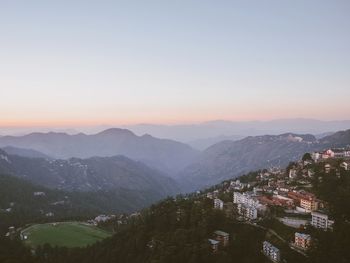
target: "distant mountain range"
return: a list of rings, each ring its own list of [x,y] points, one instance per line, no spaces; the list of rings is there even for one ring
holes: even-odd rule
[[[239,140],[244,138],[246,136],[241,135],[237,135],[227,136],[222,135],[220,136],[208,138],[199,139],[187,142],[189,145],[195,149],[201,150],[202,151],[213,145],[222,141],[228,141],[226,140],[234,141]]]
[[[30,149],[19,148],[11,146],[1,147],[2,150],[11,155],[15,155],[24,157],[33,158],[38,158],[51,159],[53,158],[49,156],[38,151]]]
[[[185,144],[171,140],[155,138],[149,135],[137,136],[129,130],[123,129],[113,128],[93,135],[87,135],[82,133],[74,135],[70,135],[65,133],[34,133],[23,136],[6,136],[0,137],[0,147],[5,147],[10,146],[38,151],[48,156],[55,158],[66,159],[74,157],[81,158],[87,158],[95,156],[105,157],[119,155],[123,155],[135,160],[141,161],[166,173],[173,174],[181,170],[192,162],[198,156],[199,152]],[[19,154],[15,152],[12,147],[12,153]],[[23,152],[18,155],[23,155]]]
[[[93,135],[78,134],[70,135],[63,133],[35,133],[19,137],[11,136],[0,137],[0,146],[13,155],[9,155],[4,152],[0,156],[0,172],[4,172],[27,178],[33,182],[49,187],[68,190],[91,191],[122,188],[133,190],[145,190],[154,192],[159,198],[185,191],[190,191],[214,184],[226,179],[241,175],[243,173],[266,167],[279,165],[284,166],[289,162],[298,159],[306,152],[324,149],[328,147],[342,147],[350,145],[350,130],[322,135],[317,138],[312,134],[301,135],[293,133],[286,133],[278,135],[249,136],[243,139],[236,137],[220,137],[232,139],[216,143],[202,152],[194,150],[188,145],[171,140],[155,138],[149,135],[138,136],[128,130],[112,128]],[[66,159],[50,159],[50,156],[57,157]]]
[[[168,138],[187,143],[196,148],[196,144],[192,144],[192,141],[203,140],[201,139],[209,140],[217,137],[226,136],[240,136],[244,137],[249,136],[256,136],[268,134],[275,135],[286,133],[309,134],[313,134],[314,135],[348,129],[350,126],[350,120],[332,121],[324,121],[312,119],[300,118],[294,119],[280,119],[268,121],[229,121],[221,120],[205,122],[197,124],[171,125],[163,125],[143,124],[123,126],[138,134],[143,134],[148,133],[159,138]],[[200,145],[200,149],[202,149],[204,145]]]
[[[341,147],[350,146],[350,130],[345,131],[341,131],[317,140],[313,135],[299,135],[291,133],[276,135],[269,135],[252,137],[252,136],[236,141],[224,141],[216,144],[206,149],[196,161],[184,169],[179,175],[179,180],[183,182],[185,188],[190,191],[212,185],[229,178],[236,177],[246,172],[263,168],[274,166],[283,166],[292,161],[299,159],[304,153],[312,151],[324,149],[328,147]]]
[[[82,191],[117,190],[121,188],[130,190],[151,192],[159,199],[179,192],[176,182],[155,169],[150,168],[143,163],[134,161],[124,156],[104,157],[94,157],[86,159],[73,158],[66,160],[52,160],[40,158],[30,158],[13,155],[9,155],[5,152],[0,150],[0,174],[10,174],[30,181],[36,184],[51,188],[73,191]]]

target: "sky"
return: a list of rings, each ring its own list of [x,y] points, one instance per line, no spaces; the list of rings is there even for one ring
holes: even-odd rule
[[[313,118],[325,120],[350,119],[350,0],[298,0],[288,1],[274,0],[210,1],[206,0],[112,1],[35,1],[0,0],[0,126],[25,126],[46,125],[59,126],[150,123],[188,123],[220,119],[229,120],[266,120],[280,118]]]

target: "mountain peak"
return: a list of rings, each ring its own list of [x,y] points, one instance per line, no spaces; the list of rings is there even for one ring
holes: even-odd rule
[[[96,134],[97,135],[109,135],[107,136],[116,135],[124,135],[137,136],[134,133],[127,129],[115,128],[110,128],[108,129],[107,129],[101,132]]]

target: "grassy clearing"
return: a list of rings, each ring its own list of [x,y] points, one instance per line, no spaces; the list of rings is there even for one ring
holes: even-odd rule
[[[78,247],[84,247],[94,243],[110,236],[111,234],[103,230],[96,227],[81,223],[77,222],[61,222],[59,223],[54,223],[40,224],[34,225],[22,231],[22,234],[28,237],[25,241],[26,244],[32,247],[36,247],[43,244],[48,243],[53,246]]]

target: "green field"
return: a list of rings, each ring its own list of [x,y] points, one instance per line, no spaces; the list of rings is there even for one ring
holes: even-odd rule
[[[78,247],[83,247],[108,237],[112,235],[111,234],[97,227],[77,222],[58,222],[60,223],[55,223],[39,224],[31,226],[25,229],[21,232],[23,236],[24,234],[28,238],[24,241],[28,246],[34,247],[48,243],[53,246]]]

